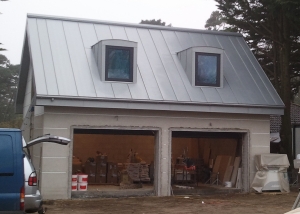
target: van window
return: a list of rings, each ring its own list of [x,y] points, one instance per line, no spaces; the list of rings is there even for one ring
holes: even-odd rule
[[[7,135],[0,135],[0,175],[9,175],[14,173],[14,163],[13,144],[13,140],[11,136]]]

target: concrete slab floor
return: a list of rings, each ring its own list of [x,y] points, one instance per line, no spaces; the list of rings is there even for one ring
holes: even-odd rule
[[[112,197],[147,196],[154,196],[154,188],[152,184],[142,184],[142,188],[132,189],[120,189],[120,186],[114,185],[88,185],[87,191],[72,191],[71,196],[73,198],[91,198]],[[241,189],[225,187],[221,185],[200,184],[199,182],[198,186],[194,184],[176,184],[172,185],[171,191],[171,195],[209,195],[222,194],[237,193],[241,192]]]

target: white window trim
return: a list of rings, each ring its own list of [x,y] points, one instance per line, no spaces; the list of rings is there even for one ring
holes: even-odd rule
[[[125,83],[129,84],[134,83],[136,83],[137,79],[137,43],[135,42],[123,40],[113,39],[109,39],[111,40],[103,40],[96,44],[95,46],[98,45],[97,50],[98,51],[97,56],[98,68],[100,72],[100,75],[101,81],[108,82]],[[132,68],[133,74],[133,79],[131,83],[131,81],[125,82],[127,81],[117,81],[105,80],[105,66],[106,46],[114,46],[125,47],[129,47],[133,48],[133,70]]]

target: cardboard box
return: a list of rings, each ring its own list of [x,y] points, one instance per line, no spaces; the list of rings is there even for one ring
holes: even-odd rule
[[[107,183],[107,182],[106,178],[107,180],[106,174],[101,174],[103,175],[96,175],[96,183],[103,184],[103,183]]]
[[[108,162],[107,165],[107,174],[111,175],[118,174],[118,170],[119,172],[118,168],[118,164],[116,163]]]
[[[98,162],[96,165],[96,175],[105,174],[106,176],[107,172],[107,164],[101,163]]]
[[[96,183],[96,175],[94,174],[88,174],[88,182],[89,184],[93,184]]]
[[[114,184],[118,184],[119,182],[119,176],[116,174],[112,175],[108,175],[107,178],[107,183]]]
[[[98,167],[101,168],[99,167],[106,168],[107,166],[107,162],[96,162],[97,167]]]
[[[117,170],[118,168],[118,164],[117,163],[109,162],[107,163],[108,169],[109,170]]]
[[[86,162],[84,168],[84,172],[89,175],[90,174],[96,174],[96,163],[94,162]]]
[[[98,155],[100,156],[96,156],[95,161],[95,162],[99,163],[97,162],[107,163],[108,157],[105,155]]]

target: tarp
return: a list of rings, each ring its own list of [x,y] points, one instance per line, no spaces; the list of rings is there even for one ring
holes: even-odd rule
[[[259,192],[262,192],[264,186],[267,179],[267,175],[269,170],[274,169],[278,170],[278,174],[281,192],[289,192],[289,185],[288,178],[287,180],[284,176],[284,172],[285,174],[287,173],[287,169],[290,165],[286,154],[260,154],[255,156],[254,160],[256,169],[258,170],[253,181],[251,185],[252,188]]]

